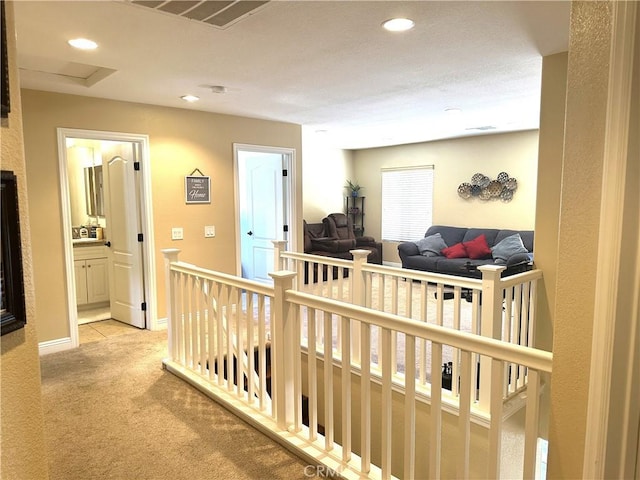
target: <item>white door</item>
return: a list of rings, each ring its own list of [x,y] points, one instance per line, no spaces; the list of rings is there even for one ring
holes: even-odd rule
[[[102,156],[103,164],[105,208],[107,223],[105,243],[109,248],[111,261],[109,273],[109,282],[112,318],[140,328],[145,328],[144,285],[142,270],[142,245],[138,240],[139,226],[139,204],[136,172],[133,165],[138,159],[138,151],[139,145],[133,142],[102,142]]]
[[[241,263],[242,277],[270,284],[272,280],[268,274],[274,270],[274,247],[271,241],[286,239],[285,228],[284,188],[283,173],[285,160],[283,154],[277,153],[237,150],[239,202],[239,221],[241,252]]]

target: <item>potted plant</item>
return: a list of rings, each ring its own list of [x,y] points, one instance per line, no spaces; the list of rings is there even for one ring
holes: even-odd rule
[[[359,195],[359,191],[362,187],[356,182],[353,182],[349,180],[347,180],[347,185],[345,185],[345,188],[349,189],[352,197],[356,197]]]

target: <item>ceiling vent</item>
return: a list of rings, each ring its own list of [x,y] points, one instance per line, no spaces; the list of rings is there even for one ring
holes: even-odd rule
[[[256,12],[256,10],[268,3],[268,1],[260,1],[238,0],[235,1],[209,0],[200,1],[196,0],[131,0],[131,4],[149,8],[165,13],[179,16],[211,25],[218,28],[223,29]]]

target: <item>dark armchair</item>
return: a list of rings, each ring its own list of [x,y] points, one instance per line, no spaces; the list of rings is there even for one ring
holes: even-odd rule
[[[374,238],[369,236],[363,236],[357,237],[354,232],[352,221],[350,217],[342,213],[332,213],[323,219],[324,232],[328,239],[323,241],[327,250],[337,253],[347,252],[354,249],[362,249],[371,251],[368,257],[368,263],[382,264],[382,243],[376,242]],[[349,253],[348,259],[353,258]]]

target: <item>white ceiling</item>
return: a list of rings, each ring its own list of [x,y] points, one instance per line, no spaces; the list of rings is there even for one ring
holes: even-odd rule
[[[27,88],[229,114],[296,123],[324,133],[327,143],[338,148],[363,148],[486,133],[538,128],[542,56],[567,51],[570,3],[566,1],[537,2],[457,1],[271,1],[224,29],[124,1],[15,1],[21,85]],[[380,28],[383,20],[402,15],[416,21],[415,29],[405,33],[389,33]],[[95,51],[77,51],[66,44],[68,38],[89,37],[100,45]],[[188,93],[201,97],[200,101],[190,105],[178,97]],[[227,94],[212,93],[210,85],[227,86]],[[444,113],[450,106],[463,109],[459,116]]]

